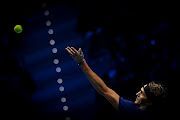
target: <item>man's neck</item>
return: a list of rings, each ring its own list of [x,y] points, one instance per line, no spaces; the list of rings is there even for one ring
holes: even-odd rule
[[[143,105],[145,106],[141,106],[138,108],[142,109],[146,109],[147,107],[147,105]]]

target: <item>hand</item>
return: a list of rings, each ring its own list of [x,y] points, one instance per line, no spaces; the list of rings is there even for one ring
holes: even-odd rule
[[[68,52],[69,54],[70,52],[70,54],[75,61],[79,64],[83,62],[84,60],[84,55],[80,47],[78,51],[73,47],[69,47],[69,46],[65,48]]]

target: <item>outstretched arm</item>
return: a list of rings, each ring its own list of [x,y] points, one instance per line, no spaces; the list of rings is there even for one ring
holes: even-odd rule
[[[78,51],[73,47],[68,47],[66,48],[65,48],[76,62],[81,66],[81,68],[87,77],[88,79],[96,90],[97,90],[97,92],[104,96],[117,110],[118,108],[119,102],[119,98],[120,96],[114,91],[108,87],[106,85],[102,79],[95,73],[92,70],[88,65],[85,60],[84,57],[83,53],[80,47]]]

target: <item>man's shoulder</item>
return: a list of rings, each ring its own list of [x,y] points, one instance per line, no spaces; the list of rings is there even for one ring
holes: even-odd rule
[[[119,109],[119,114],[124,117],[127,118],[132,119],[130,118],[134,119],[138,118],[136,119],[141,119],[145,118],[149,116],[149,111],[145,109],[141,109],[133,102],[129,100],[125,99],[122,97],[120,97],[119,100],[119,104],[118,111]]]
[[[125,99],[122,97],[120,97],[119,100],[119,109],[123,108],[121,109],[126,108],[127,109],[132,108],[130,109],[134,108],[132,109],[138,109],[139,111],[139,107],[133,102],[129,100]]]

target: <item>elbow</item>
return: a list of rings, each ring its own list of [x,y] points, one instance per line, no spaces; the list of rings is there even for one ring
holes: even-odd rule
[[[105,92],[100,90],[97,90],[97,91],[99,94],[104,96]]]

